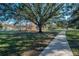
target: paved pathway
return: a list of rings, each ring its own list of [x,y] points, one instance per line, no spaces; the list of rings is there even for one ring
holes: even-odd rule
[[[44,52],[43,50],[39,56],[73,56],[73,54],[66,39],[65,30],[64,30],[58,34],[55,38],[55,39],[51,41],[51,42],[44,50]]]

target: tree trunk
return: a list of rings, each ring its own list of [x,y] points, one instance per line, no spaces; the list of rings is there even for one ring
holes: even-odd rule
[[[42,26],[40,25],[38,25],[39,31],[39,33],[42,33]]]
[[[39,33],[42,33],[42,29],[43,28],[39,27]]]

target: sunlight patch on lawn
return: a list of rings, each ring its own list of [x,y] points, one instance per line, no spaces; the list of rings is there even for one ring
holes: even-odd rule
[[[7,44],[0,44],[0,47],[9,47],[11,45]]]

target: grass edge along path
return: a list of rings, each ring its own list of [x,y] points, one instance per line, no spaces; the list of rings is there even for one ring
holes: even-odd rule
[[[72,51],[74,56],[79,56],[79,30],[68,30],[66,33],[67,39],[70,47]]]

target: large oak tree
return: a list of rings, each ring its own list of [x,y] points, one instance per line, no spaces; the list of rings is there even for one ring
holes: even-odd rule
[[[19,4],[19,6],[17,10],[17,13],[22,15],[22,16],[26,17],[26,19],[30,20],[32,22],[37,25],[37,26],[39,30],[39,32],[42,32],[42,28],[48,20],[53,18],[54,17],[58,16],[59,14],[59,12],[60,8],[64,5],[62,4],[57,4],[59,3],[55,4],[57,3],[51,3],[53,4],[49,3],[51,4],[45,3],[46,4],[42,3],[34,3],[36,4],[32,3],[27,3],[29,4]]]
[[[0,5],[4,6],[2,7],[3,9],[2,8],[3,13],[0,14],[5,14],[2,16],[7,17],[5,19],[11,18],[15,18],[15,19],[20,21],[20,20],[24,19],[29,20],[35,24],[36,24],[39,30],[39,32],[42,32],[42,28],[46,23],[49,19],[52,19],[57,16],[61,14],[59,14],[61,7],[64,5],[62,4],[56,3],[58,4],[54,3],[25,3],[27,4],[22,3],[20,4],[0,4]],[[16,24],[18,22],[17,20]]]

